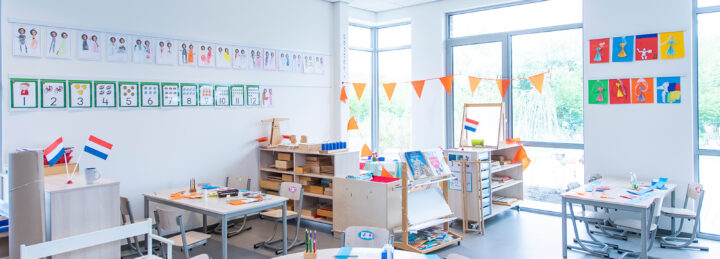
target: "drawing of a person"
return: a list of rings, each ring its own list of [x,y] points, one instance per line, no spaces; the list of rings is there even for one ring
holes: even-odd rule
[[[248,63],[246,50],[245,49],[241,49],[240,52],[241,61],[240,62],[240,67],[244,69],[247,68]]]
[[[160,49],[160,54],[159,52],[161,59],[164,56],[165,52],[164,47],[165,49],[165,43],[163,41],[159,41],[159,44],[158,42]]]
[[[56,41],[57,33],[56,31],[52,31],[50,32],[51,40],[50,45],[47,53],[54,54],[56,50],[55,45],[56,47]]]
[[[38,48],[39,42],[37,38],[37,33],[38,33],[36,29],[31,29],[30,33],[31,35],[31,42],[30,46],[32,50],[32,52],[37,52]]]
[[[285,64],[286,68],[288,68],[289,70],[290,66],[290,60],[289,55],[287,52],[285,55]]]
[[[596,54],[594,60],[595,61],[602,61],[601,51],[605,44],[604,42],[600,42],[596,48]]]
[[[68,47],[68,43],[67,43],[69,35],[65,32],[62,32],[61,35],[62,40],[61,41],[60,45],[56,53],[57,56],[64,56],[67,51]]]
[[[262,101],[263,105],[267,105],[269,100],[269,98],[268,89],[263,89],[262,97]]]
[[[598,84],[598,89],[597,87],[598,95],[596,99],[597,102],[604,102],[603,92],[604,88],[603,88],[602,84]]]
[[[108,54],[112,56],[115,55],[115,54],[117,50],[117,39],[113,36],[109,38],[110,46],[111,47],[107,50]]]
[[[255,68],[259,68],[258,69],[262,68],[262,64],[263,60],[262,59],[262,55],[260,51],[258,50],[256,51],[255,62]]]
[[[637,102],[645,102],[646,100],[645,96],[644,96],[647,91],[649,86],[644,78],[639,78],[636,84],[636,88],[638,93],[638,95],[636,99]]]
[[[147,39],[144,43],[145,58],[146,60],[150,60],[152,58],[151,54],[150,43]]]
[[[666,55],[671,56],[675,55],[676,53],[673,46],[676,42],[674,39],[674,36],[670,35],[667,40],[660,45],[663,45],[668,44],[669,46],[667,52],[666,50]]]
[[[201,45],[201,54],[200,59],[201,57],[201,61],[204,65],[206,62],[207,57],[206,53],[206,49],[204,45]]]
[[[169,57],[172,53],[172,42],[168,41],[166,45],[167,46],[167,50],[166,53]]]
[[[224,48],[223,58],[225,59],[228,65],[231,65],[232,63],[232,58],[229,53],[229,49],[228,48]]]
[[[89,50],[89,46],[87,41],[88,39],[88,38],[87,34],[82,34],[81,38],[82,40],[82,50],[85,51]]]
[[[254,62],[255,58],[255,51],[253,50],[251,50],[251,56],[250,54],[251,60],[252,64],[253,62],[253,68],[255,65],[255,60]]]
[[[25,34],[26,32],[25,28],[19,28],[18,31],[18,39],[20,52],[23,52],[27,53],[26,36]]]
[[[617,92],[616,96],[619,98],[623,98],[627,95],[626,92],[625,86],[621,80],[617,80],[616,84],[615,82],[617,88]]]
[[[273,104],[272,91],[272,90],[273,89],[268,89],[268,97],[270,106],[274,105]]]
[[[233,59],[234,57],[233,63],[233,67],[239,67],[240,57],[240,50],[236,48],[235,50],[234,48],[234,54]]]
[[[212,52],[212,48],[213,47],[209,46],[208,45],[207,50],[206,64],[208,64],[208,65],[212,63],[212,59],[213,55]]]
[[[193,50],[194,46],[191,44],[190,43],[189,47],[187,59],[188,61],[187,63],[193,64],[194,62],[194,57]]]
[[[124,38],[120,38],[119,41],[119,45],[117,49],[117,53],[125,53],[126,51],[125,43],[125,39]]]
[[[294,73],[296,70],[297,55],[295,54],[293,54],[292,63],[292,67],[291,69]]]
[[[648,58],[647,55],[648,53],[652,54],[652,49],[649,49],[643,48],[641,51],[638,47],[637,51],[640,53],[641,53],[641,58],[642,60],[646,60]]]
[[[270,59],[269,61],[270,56],[268,51],[265,51],[265,63],[264,63],[266,68],[269,67],[270,64],[269,63]]]
[[[275,55],[275,52],[271,52],[270,55],[271,55],[270,60],[270,68],[275,68],[276,59],[274,55]]]
[[[660,86],[658,86],[658,90],[662,90],[662,92],[660,95],[662,98],[662,103],[667,103],[667,98],[669,90],[669,82],[665,82]]]
[[[99,48],[98,37],[96,35],[92,35],[91,38],[92,44],[91,42],[92,47],[92,51],[95,53],[97,53],[99,52]]]
[[[20,85],[20,95],[23,96],[28,96],[29,94],[30,84],[26,82],[22,82],[18,85]]]
[[[185,64],[189,63],[188,62],[188,54],[187,45],[184,43],[181,44],[181,48],[182,62]]]
[[[319,68],[319,70],[321,73],[324,72],[324,62],[323,57],[320,57]]]

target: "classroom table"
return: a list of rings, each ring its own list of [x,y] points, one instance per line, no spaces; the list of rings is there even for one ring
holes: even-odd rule
[[[358,257],[351,257],[351,259],[376,259],[381,258],[382,248],[360,248],[356,247],[352,249],[350,254]],[[393,255],[393,259],[431,259],[435,258],[439,259],[438,255],[430,254],[432,255],[427,255],[411,252],[399,250],[395,249]],[[317,259],[334,259],[340,250],[340,248],[332,248],[328,249],[317,249]],[[278,257],[275,257],[275,259],[304,259],[304,252],[296,253]]]
[[[626,191],[630,189],[631,184],[628,179],[612,178],[602,178],[597,186],[606,186],[611,189],[603,192],[586,192],[584,186],[575,189],[561,194],[562,200],[561,204],[562,206],[562,244],[563,258],[567,258],[567,252],[568,248],[567,241],[567,203],[579,204],[640,213],[641,229],[640,237],[641,241],[641,250],[640,259],[647,259],[647,247],[649,223],[652,218],[652,213],[650,209],[657,195],[663,195],[671,194],[671,206],[675,208],[675,194],[676,184],[666,183],[664,190],[657,189],[649,193],[653,193],[651,197],[635,198],[640,200],[632,200],[620,197],[622,195],[626,196],[630,194]],[[642,187],[649,186],[649,182],[639,182],[638,185]],[[674,219],[672,228],[674,229]]]
[[[218,218],[221,222],[222,231],[221,235],[222,239],[222,251],[223,259],[227,259],[227,220],[240,216],[263,211],[271,208],[282,207],[282,222],[283,254],[287,254],[287,221],[286,214],[287,207],[286,202],[288,198],[272,195],[268,195],[264,200],[256,202],[240,205],[231,205],[227,203],[227,198],[223,198],[211,197],[207,199],[183,199],[171,200],[169,195],[182,191],[188,191],[187,187],[185,188],[177,188],[148,193],[143,194],[144,198],[144,214],[145,218],[149,218],[149,202],[153,202],[169,206],[202,214],[203,216],[203,231],[207,233],[207,215]],[[236,197],[228,197],[231,199]]]

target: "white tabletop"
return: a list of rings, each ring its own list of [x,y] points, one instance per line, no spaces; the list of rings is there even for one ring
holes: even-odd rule
[[[211,197],[207,199],[187,199],[170,200],[170,195],[181,191],[185,191],[185,195],[189,194],[188,188],[175,188],[173,189],[164,190],[151,193],[145,193],[144,196],[156,199],[162,200],[167,203],[174,203],[218,214],[230,214],[236,212],[283,202],[288,200],[288,198],[271,195],[267,195],[265,199],[261,201],[240,205],[232,205],[227,202],[228,200],[237,199],[237,197],[219,198],[215,197]]]
[[[613,178],[602,178],[597,186],[600,187],[608,187],[611,189],[601,192],[587,192],[584,186],[575,189],[562,194],[563,197],[597,202],[642,208],[648,208],[653,204],[653,199],[647,198],[634,201],[620,196],[634,196],[627,192],[631,186],[629,179]],[[677,184],[665,183],[666,188],[662,190],[657,189],[652,191],[653,195],[666,195],[671,192],[676,188]],[[641,188],[649,186],[650,182],[643,182],[641,181],[637,183]]]
[[[381,258],[382,249],[378,248],[352,248],[350,255],[356,255],[359,257],[351,257],[351,259],[376,259]],[[394,250],[393,259],[427,259],[428,257],[422,254],[405,251],[398,250]],[[339,252],[340,248],[331,248],[329,249],[318,249],[317,254],[317,259],[334,259]],[[298,253],[290,254],[283,256],[275,257],[275,259],[301,259],[305,257],[303,252]]]
[[[85,188],[90,188],[102,186],[107,185],[119,184],[119,181],[114,180],[106,178],[101,178],[97,180],[92,184],[88,184],[86,183],[84,174],[80,174],[76,173],[72,180],[73,184],[67,184],[68,179],[66,175],[64,174],[49,175],[44,177],[44,185],[45,191],[50,193],[57,192],[68,191]]]

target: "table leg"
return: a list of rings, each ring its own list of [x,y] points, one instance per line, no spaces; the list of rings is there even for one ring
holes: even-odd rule
[[[207,215],[205,214],[203,214],[203,233],[208,233],[207,228]]]
[[[648,209],[643,209],[641,215],[641,231],[640,235],[641,243],[641,253],[639,257],[641,259],[647,259],[647,248],[648,230],[649,226],[648,221]]]
[[[221,219],[221,224],[222,232],[221,230],[222,240],[222,249],[223,259],[227,259],[228,258],[227,251],[228,240],[227,235],[227,230],[228,232],[227,225],[227,216],[222,216]]]
[[[561,219],[562,229],[562,252],[563,258],[567,258],[567,215],[566,208],[567,204],[566,203],[566,198],[562,197],[561,206],[562,206],[561,211],[562,221]]]
[[[674,208],[675,208],[676,204],[676,188],[674,188],[671,192],[671,207]],[[675,218],[673,217],[671,217],[671,235],[674,234],[675,228]]]
[[[283,255],[287,255],[287,215],[286,217],[287,204],[283,202],[282,211],[282,225],[283,251]],[[299,214],[296,220],[300,221],[300,216]]]
[[[149,218],[149,199],[145,197],[144,200],[144,218]]]
[[[146,197],[144,197],[144,218],[147,220],[149,217],[149,199]],[[148,246],[150,245],[149,239],[149,235],[144,235],[145,241],[146,251],[148,251],[148,254],[152,254],[152,248]],[[162,250],[162,246],[161,244],[161,248]],[[138,249],[140,249],[139,246]]]

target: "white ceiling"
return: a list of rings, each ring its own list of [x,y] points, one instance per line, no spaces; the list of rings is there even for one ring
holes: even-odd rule
[[[344,0],[349,3],[349,6],[356,8],[370,11],[375,12],[380,12],[406,7],[427,3],[440,1],[442,0]],[[335,2],[339,0],[327,0],[331,2]]]

